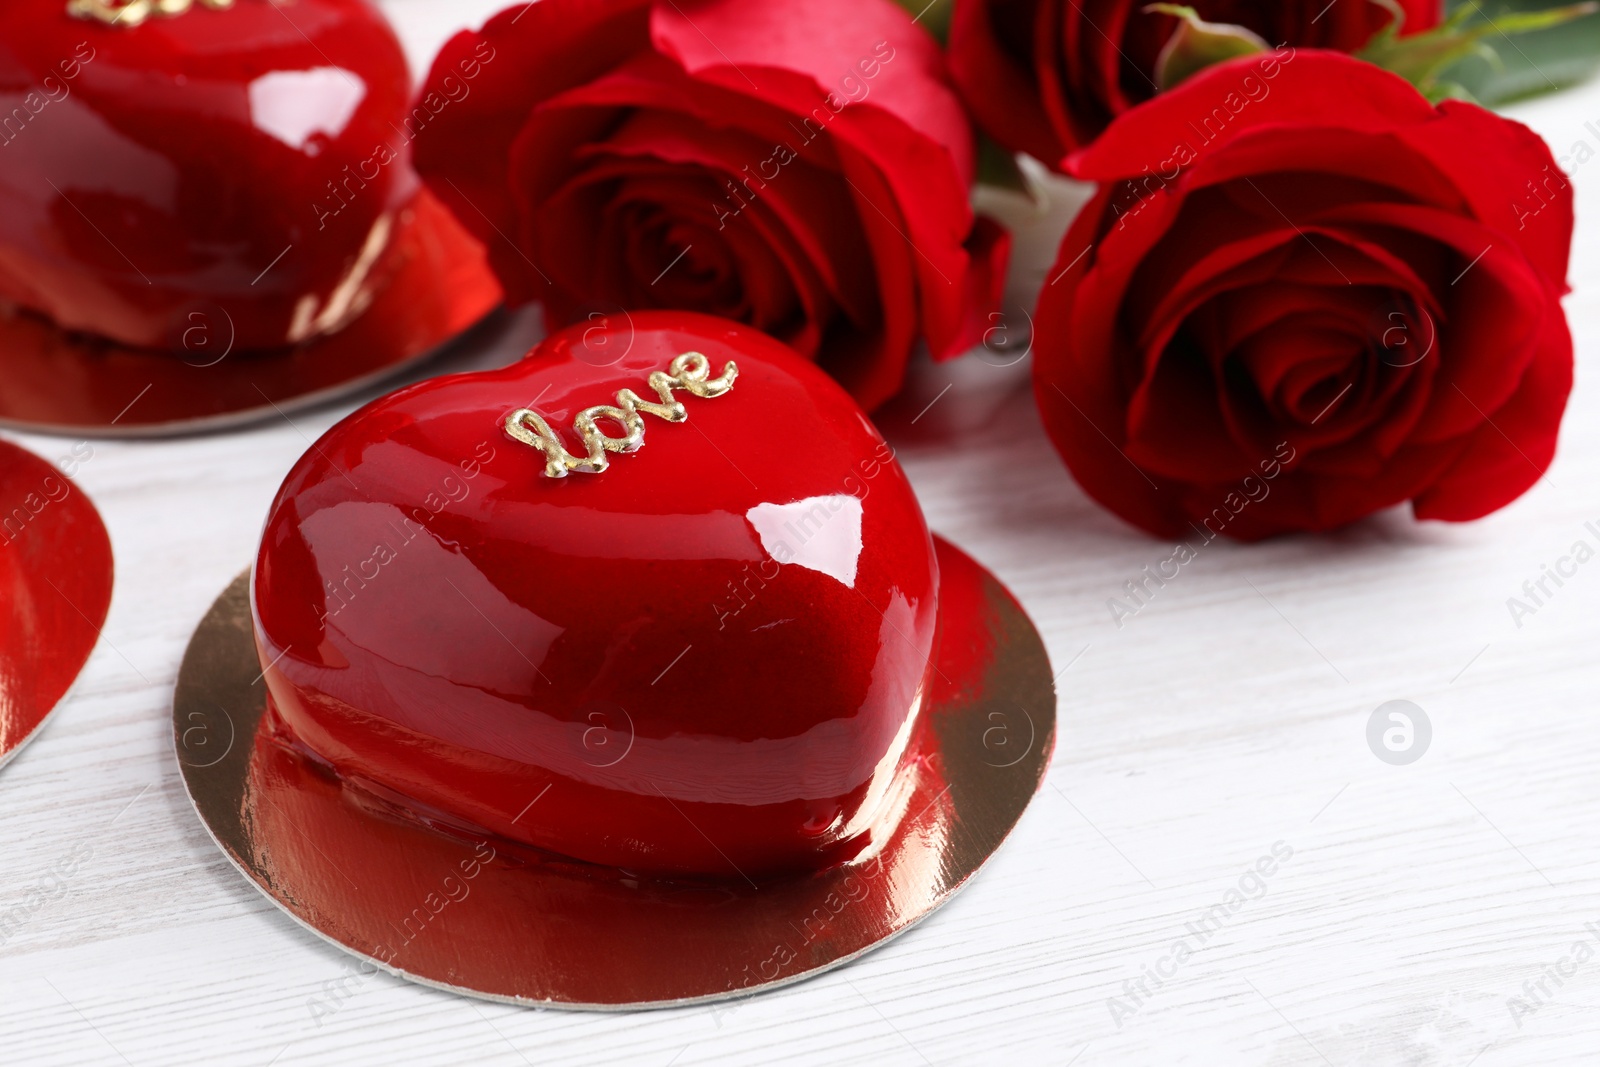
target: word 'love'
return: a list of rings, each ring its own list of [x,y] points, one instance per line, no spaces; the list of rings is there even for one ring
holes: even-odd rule
[[[93,19],[112,25],[137,26],[152,16],[171,17],[187,13],[197,2],[204,7],[217,10],[230,8],[235,0],[70,0],[67,9],[71,16],[82,19]]]
[[[586,456],[573,456],[539,413],[526,408],[513,411],[503,425],[508,435],[541,451],[546,459],[545,476],[563,479],[569,472],[600,473],[610,465],[606,452],[631,453],[642,447],[645,427],[641,413],[647,413],[675,423],[687,420],[687,409],[673,397],[674,390],[683,390],[696,397],[712,398],[730,391],[739,371],[732,361],[726,363],[721,377],[710,379],[710,360],[700,352],[687,352],[674,357],[667,372],[654,371],[647,380],[660,402],[645,401],[630,389],[619,390],[616,405],[598,405],[581,410],[574,419],[574,429],[586,447]],[[608,436],[598,427],[598,419],[610,419],[624,429],[623,437]]]

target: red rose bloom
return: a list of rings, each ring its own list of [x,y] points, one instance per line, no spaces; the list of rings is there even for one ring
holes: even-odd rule
[[[1172,16],[1142,11],[1148,0],[955,0],[949,42],[949,58],[953,76],[981,127],[1009,150],[1026,152],[1057,169],[1067,154],[1091,142],[1114,118],[1155,94],[1156,58],[1179,24]],[[1192,0],[1191,5],[1206,21],[1242,25],[1276,46],[1323,48],[1349,52],[1357,50],[1390,21],[1390,12],[1372,0],[1289,0],[1266,3],[1237,0]],[[1407,34],[1432,27],[1440,22],[1440,0],[1399,0]]]
[[[821,362],[868,408],[897,392],[909,354],[920,336],[938,357],[954,355],[976,342],[999,295],[1009,243],[1004,231],[972,214],[967,195],[974,171],[974,139],[935,42],[890,0],[544,0],[515,6],[445,45],[421,98],[438,115],[414,143],[417,166],[431,187],[489,247],[492,263],[514,301],[544,300],[550,325],[568,323],[599,307],[691,309],[754,324]],[[470,85],[456,74],[474,56],[483,61]]]
[[[1197,527],[1242,538],[1337,526],[1409,499],[1417,518],[1464,520],[1484,516],[1521,495],[1548,467],[1572,378],[1572,342],[1561,308],[1573,223],[1571,190],[1544,143],[1526,127],[1461,101],[1432,106],[1407,81],[1364,62],[1327,52],[1281,53],[1214,66],[1115,122],[1095,144],[1067,161],[1071,174],[1103,183],[1065,238],[1037,314],[1035,385],[1047,430],[1087,493],[1135,525],[1164,536],[1183,535]]]

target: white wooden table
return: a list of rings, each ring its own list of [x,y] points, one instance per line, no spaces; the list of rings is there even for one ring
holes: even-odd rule
[[[184,797],[170,740],[170,695],[188,636],[211,601],[250,558],[269,499],[295,457],[363,397],[228,435],[141,443],[97,442],[79,477],[109,523],[120,573],[105,638],[67,705],[0,777],[0,912],[31,899],[29,919],[0,949],[0,1062],[7,1064],[466,1064],[955,1063],[1457,1065],[1595,1063],[1600,1036],[1600,563],[1584,568],[1518,629],[1505,603],[1600,517],[1600,162],[1577,168],[1580,225],[1569,306],[1580,362],[1559,456],[1547,479],[1511,508],[1476,525],[1418,525],[1396,513],[1338,534],[1244,547],[1217,542],[1120,630],[1105,605],[1124,582],[1171,551],[1098,510],[1071,483],[1039,429],[1022,368],[998,369],[977,360],[922,371],[910,411],[959,383],[895,439],[935,528],[964,546],[1011,584],[1042,629],[1060,675],[1062,735],[1048,783],[1006,848],[957,900],[909,934],[847,968],[766,996],[718,1007],[613,1015],[507,1009],[373,976],[278,913],[222,859]],[[1381,763],[1365,740],[1369,714],[1391,698],[1415,701],[1433,724],[1427,754],[1407,767]],[[1564,152],[1580,138],[1600,149],[1600,84],[1512,109]],[[389,2],[419,65],[453,26],[482,20],[492,3]],[[520,353],[538,321],[524,314],[500,336],[429,371],[501,364]],[[72,440],[25,437],[46,458],[68,453]],[[1275,847],[1282,859],[1268,878],[1247,876]]]

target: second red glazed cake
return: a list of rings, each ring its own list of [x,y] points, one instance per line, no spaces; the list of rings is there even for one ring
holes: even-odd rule
[[[225,318],[236,350],[279,349],[337,331],[359,314],[383,282],[398,216],[418,190],[403,129],[410,86],[405,59],[394,33],[369,0],[300,0],[292,4],[239,0],[218,11],[200,4],[180,15],[143,20],[69,16],[67,0],[25,0],[0,7],[0,301],[40,313],[59,327],[139,348],[193,352],[184,339],[198,315]]]
[[[356,791],[441,826],[490,833],[567,857],[628,870],[738,879],[829,865],[866,847],[910,746],[936,640],[938,575],[928,531],[909,485],[887,446],[850,398],[818,369],[763,333],[704,316],[654,312],[612,327],[575,328],[548,340],[529,359],[498,372],[443,377],[390,394],[337,425],[292,470],[271,510],[252,584],[258,647],[282,738],[324,762]],[[592,463],[580,429],[613,439]]]

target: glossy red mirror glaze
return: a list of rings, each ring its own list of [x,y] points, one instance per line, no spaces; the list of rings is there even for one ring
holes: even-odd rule
[[[849,397],[814,366],[758,331],[703,316],[663,311],[566,331],[548,340],[528,359],[501,371],[444,377],[403,389],[364,408],[328,432],[290,472],[267,521],[252,585],[257,641],[279,726],[348,781],[427,819],[469,827],[587,861],[640,871],[736,878],[824,865],[859,849],[894,785],[922,698],[936,635],[938,575],[928,531],[909,484],[882,439]],[[534,406],[578,453],[573,417],[627,388],[655,401],[645,379],[687,350],[705,353],[716,375],[732,359],[740,372],[731,392],[711,398],[677,392],[688,421],[674,424],[647,414],[639,451],[611,456],[607,471],[547,478],[544,454],[505,433],[509,412]]]
[[[57,325],[139,347],[177,349],[193,314],[228,315],[239,350],[280,347],[336,330],[360,311],[383,278],[395,213],[416,194],[406,132],[409,77],[400,44],[380,14],[364,0],[240,0],[223,11],[203,8],[129,27],[72,18],[64,0],[28,0],[0,5],[0,298],[45,315]]]

